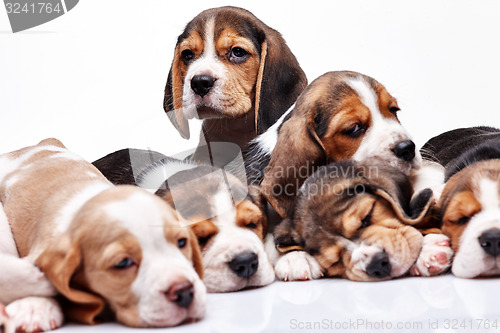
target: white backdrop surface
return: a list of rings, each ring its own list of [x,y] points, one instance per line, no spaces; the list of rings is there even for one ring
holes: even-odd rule
[[[45,137],[58,137],[69,148],[91,161],[123,147],[150,148],[170,155],[195,146],[198,140],[195,134],[190,141],[182,140],[169,122],[162,109],[163,91],[173,54],[176,39],[190,19],[204,9],[230,4],[247,8],[269,25],[282,33],[310,80],[330,70],[354,70],[372,76],[385,85],[398,100],[401,108],[400,119],[420,147],[430,137],[452,128],[479,125],[500,126],[500,41],[500,0],[425,0],[261,1],[234,1],[82,0],[75,8],[60,18],[24,32],[12,34],[4,7],[0,7],[0,153],[36,143]],[[458,332],[462,329],[444,329],[445,320],[466,320],[494,319],[499,282],[495,280],[464,281],[449,276],[435,279],[406,279],[375,284],[333,280],[308,283],[276,283],[269,287],[232,294],[210,295],[207,319],[197,324],[184,326],[173,331],[209,332],[243,332],[245,326],[248,332],[305,332],[292,324],[325,319],[347,320],[361,318],[423,322],[423,331]],[[96,328],[69,326],[63,330],[80,330],[96,332]],[[117,325],[105,325],[97,328],[106,331],[124,329]],[[439,319],[441,326],[436,330],[429,325],[431,319]]]

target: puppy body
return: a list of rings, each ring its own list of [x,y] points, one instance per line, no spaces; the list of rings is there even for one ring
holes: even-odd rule
[[[195,118],[203,119],[201,141],[212,142],[217,141],[237,143],[244,150],[250,140],[270,127],[289,107],[295,100],[307,83],[306,77],[294,56],[279,33],[266,25],[252,14],[244,9],[229,6],[205,10],[188,23],[183,33],[179,36],[174,53],[174,57],[165,90],[164,108],[173,124],[184,138],[190,138],[188,119]]]
[[[444,133],[430,140],[423,146],[422,152],[426,158],[439,163],[444,167],[443,178],[445,183],[437,205],[436,211],[444,233],[450,237],[455,256],[452,267],[452,272],[458,277],[471,278],[479,276],[491,276],[500,274],[500,261],[498,247],[500,243],[500,202],[499,198],[500,184],[500,130],[489,127],[476,127],[459,129]]]
[[[0,198],[10,225],[20,261],[35,263],[57,289],[71,303],[65,309],[70,318],[87,323],[95,323],[99,314],[108,306],[120,322],[130,326],[161,327],[176,325],[189,318],[201,318],[204,313],[205,289],[193,266],[201,273],[201,259],[194,235],[181,225],[176,213],[156,197],[136,187],[114,187],[91,165],[69,151],[56,139],[47,139],[34,146],[0,156]],[[16,326],[23,324],[26,331],[54,329],[62,324],[62,314],[58,304],[51,297],[37,297],[27,289],[24,295],[19,294],[6,308]],[[3,273],[8,276],[17,274],[18,264],[7,266]],[[45,288],[46,278],[39,272],[40,288]]]
[[[250,287],[266,285],[274,281],[274,272],[264,250],[263,241],[267,226],[259,191],[252,187],[249,188],[227,170],[179,160],[153,152],[126,149],[108,155],[94,163],[113,183],[122,183],[133,178],[135,184],[161,197],[175,208],[179,214],[190,221],[192,230],[198,238],[201,249],[204,271],[204,282],[209,292],[228,292]]]

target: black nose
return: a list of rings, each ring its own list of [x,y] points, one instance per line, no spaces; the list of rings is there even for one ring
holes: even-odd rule
[[[415,145],[413,141],[409,140],[408,141],[404,141],[397,144],[392,150],[395,155],[399,158],[405,161],[409,162],[413,160],[415,156]]]
[[[500,230],[496,229],[492,229],[485,232],[479,237],[479,241],[480,245],[485,252],[490,255],[494,257],[497,257],[500,253]]]
[[[381,279],[386,277],[390,275],[391,269],[391,265],[389,261],[388,255],[384,252],[379,252],[381,253],[376,254],[368,265],[366,270],[367,274],[372,277]]]
[[[258,258],[256,254],[252,252],[247,254],[240,255],[236,257],[228,263],[229,266],[237,276],[248,279],[255,274],[258,268],[259,263]]]
[[[195,75],[191,80],[191,87],[194,92],[198,95],[202,97],[206,95],[214,85],[216,79],[211,76],[207,75]]]
[[[177,283],[171,286],[169,290],[166,293],[168,299],[176,304],[181,307],[188,308],[191,303],[193,299],[194,295],[194,288],[191,282],[184,281],[186,282]]]

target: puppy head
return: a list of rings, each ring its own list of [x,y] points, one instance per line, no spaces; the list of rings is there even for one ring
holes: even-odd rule
[[[306,178],[311,175],[316,168],[329,162],[351,159],[358,161],[365,161],[388,164],[408,174],[411,168],[420,166],[420,156],[408,134],[401,125],[397,117],[399,109],[396,99],[388,93],[384,86],[368,76],[353,72],[329,72],[313,81],[299,97],[289,119],[285,121],[278,130],[278,138],[262,183],[262,189],[266,197],[279,214],[284,217],[291,207],[295,193]]]
[[[266,25],[249,12],[238,7],[221,7],[204,11],[188,23],[183,33],[179,36],[174,53],[174,58],[165,89],[164,110],[182,137],[189,138],[190,134],[187,119],[196,118],[202,119],[213,118],[236,118],[254,112],[253,121],[256,133],[262,133],[276,121],[279,117],[295,100],[307,83],[306,77],[294,56],[279,33]]]
[[[238,179],[227,172],[223,174],[220,169],[214,169],[210,167],[202,166],[196,168],[180,172],[168,179],[168,190],[157,193],[165,200],[176,208],[181,215],[191,222],[191,229],[197,237],[201,249],[204,272],[204,282],[209,292],[226,292],[239,290],[247,287],[267,285],[274,280],[274,272],[264,251],[263,239],[267,231],[267,221],[264,212],[264,200],[260,194],[258,188],[251,186],[247,189]]]
[[[473,278],[479,276],[500,275],[500,160],[490,160],[475,163],[452,176],[446,184],[438,204],[441,214],[443,226],[442,230],[450,238],[452,249],[456,252],[452,266],[452,272],[457,276],[465,278]]]
[[[419,231],[411,225],[420,221],[431,204],[429,203],[420,211],[409,214],[405,203],[411,193],[407,177],[398,170],[384,166],[376,166],[352,162],[334,163],[320,169],[306,181],[299,191],[292,216],[285,220],[285,225],[280,225],[275,234],[278,249],[283,252],[298,245],[315,257],[328,276],[339,276],[358,281],[379,281],[397,277],[406,273],[415,262],[421,249],[423,237]]]
[[[94,324],[98,316],[107,304],[115,314],[118,321],[131,327],[164,327],[176,325],[190,318],[196,319],[204,316],[205,304],[205,288],[200,279],[202,273],[201,258],[195,237],[189,229],[182,226],[175,212],[158,198],[136,187],[118,186],[98,195],[87,202],[76,215],[72,223],[62,237],[51,245],[37,260],[37,264],[55,286],[72,304],[66,313],[70,318],[85,323]]]

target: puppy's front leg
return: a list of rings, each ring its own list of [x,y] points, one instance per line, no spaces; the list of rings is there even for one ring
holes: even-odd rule
[[[56,296],[56,290],[43,273],[32,263],[25,259],[22,259],[12,255],[0,253],[0,267],[2,267],[2,272],[0,275],[0,303],[8,304],[14,300],[30,296]]]
[[[443,234],[432,233],[425,236],[423,242],[422,249],[416,262],[410,270],[410,275],[417,276],[432,276],[441,274],[447,271],[451,264],[452,263],[453,251],[450,246],[449,238]]]
[[[26,333],[48,331],[53,330],[61,326],[63,322],[63,314],[60,306],[52,297],[27,297],[25,298],[19,299],[9,304],[6,309],[7,313],[10,318],[11,325],[15,327],[17,331],[26,332]]]
[[[318,279],[323,276],[322,269],[316,259],[305,251],[299,249],[283,254],[276,249],[274,234],[267,234],[265,241],[265,249],[270,261],[274,268],[277,279],[284,281],[301,281]]]

